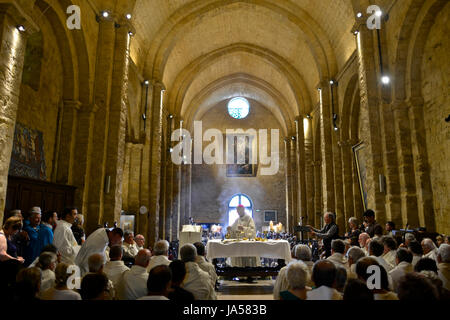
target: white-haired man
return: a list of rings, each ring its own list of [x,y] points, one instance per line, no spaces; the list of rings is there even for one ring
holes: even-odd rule
[[[310,276],[308,268],[303,262],[299,261],[295,261],[288,264],[286,271],[286,277],[288,284],[288,288],[280,292],[280,300],[306,300],[307,296],[307,291],[308,289],[306,285]]]
[[[153,255],[147,268],[147,271],[150,272],[152,268],[153,268],[160,265],[164,265],[168,266],[171,262],[168,258],[169,249],[169,245],[168,241],[164,240],[161,240],[156,242],[153,251]]]
[[[356,246],[350,248],[347,252],[348,262],[348,269],[347,278],[350,279],[356,279],[358,278],[356,272],[356,263],[362,258],[366,256],[365,252],[360,248]]]
[[[141,234],[139,234],[135,236],[134,239],[138,248],[138,250],[141,250],[145,248],[144,245],[145,247],[145,237]]]
[[[438,250],[436,246],[433,241],[429,238],[424,238],[421,243],[423,249],[424,255],[423,253],[423,258],[429,258],[434,260],[437,261],[437,252]]]
[[[326,257],[331,256],[331,244],[332,240],[339,238],[339,228],[335,222],[336,218],[335,219],[335,214],[331,212],[324,213],[324,220],[325,226],[320,230],[308,225],[312,231],[311,230],[311,234],[316,237],[323,240],[323,245],[325,249]]]
[[[88,259],[88,271],[90,271],[86,274],[98,273],[96,274],[104,274],[105,257],[104,254],[99,253],[95,253],[91,255],[90,255]],[[113,282],[109,279],[108,278],[107,291],[108,294],[106,299],[109,300],[116,298],[116,294]]]
[[[135,265],[133,265],[129,271],[124,272],[122,280],[120,282],[118,290],[118,296],[120,300],[136,300],[148,294],[147,286],[147,282],[149,273],[147,272],[147,268],[151,257],[151,253],[148,249],[144,249],[139,251],[135,258]]]
[[[190,244],[185,244],[180,250],[181,260],[185,263],[186,269],[186,277],[182,284],[182,287],[193,294],[196,300],[216,300],[216,295],[213,286],[212,286],[209,274],[201,269],[195,261],[197,255],[197,251],[194,245]]]
[[[306,265],[308,269],[309,275],[312,273],[312,268],[315,264],[311,261],[312,257],[311,250],[308,246],[303,244],[299,244],[294,247],[292,251],[292,257],[294,261],[301,261]],[[287,274],[286,274],[288,266],[284,266],[286,267],[281,268],[275,281],[273,294],[274,296],[274,300],[280,300],[280,292],[285,291],[289,289],[289,283],[287,278]],[[307,284],[310,287],[314,285],[310,277],[308,275]]]
[[[450,290],[450,245],[443,243],[439,248],[437,256],[438,268],[438,274],[443,283],[443,287],[448,290]]]

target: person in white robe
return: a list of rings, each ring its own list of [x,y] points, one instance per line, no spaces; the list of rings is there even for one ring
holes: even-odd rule
[[[150,261],[151,253],[148,249],[144,249],[139,251],[135,258],[135,265],[132,266],[131,269],[123,273],[123,276],[121,280],[117,289],[118,296],[120,300],[136,300],[147,295],[148,292],[147,287],[147,282],[149,274],[147,271],[147,268]]]
[[[356,263],[362,258],[366,256],[365,252],[360,248],[356,246],[350,248],[347,252],[348,265],[348,269],[347,278],[350,279],[357,279],[356,268]]]
[[[312,269],[314,264],[311,260],[312,257],[311,250],[307,245],[302,244],[298,244],[293,248],[292,252],[292,256],[293,260],[288,264],[295,262],[301,261],[307,266],[309,274],[306,280],[306,284],[308,289],[314,285],[311,279]],[[280,300],[280,292],[289,290],[289,283],[287,277],[287,270],[288,266],[284,266],[279,272],[275,282],[273,292],[274,300]]]
[[[139,250],[135,241],[134,240],[134,233],[130,231],[125,231],[124,234],[123,251],[124,249],[123,257],[126,258],[131,258],[133,259],[137,254]]]
[[[160,240],[155,243],[153,251],[153,255],[147,268],[148,273],[149,272],[155,267],[160,265],[164,265],[168,266],[171,262],[168,258],[169,249],[169,245],[168,241],[164,240]]]
[[[347,263],[348,263],[347,259],[344,254],[345,250],[345,242],[340,239],[336,239],[332,241],[331,246],[331,255],[326,259],[332,262],[337,266],[339,266],[344,267],[347,271]]]
[[[56,222],[56,227],[54,231],[54,236],[53,243],[58,249],[61,255],[61,261],[70,265],[75,263],[75,260],[80,248],[74,236],[71,228],[77,216],[78,212],[76,208],[66,208],[61,215],[61,219]]]
[[[202,270],[208,273],[211,279],[211,283],[214,288],[215,288],[218,277],[214,265],[206,260],[205,256],[206,252],[204,244],[201,242],[197,242],[193,244],[196,247],[197,251],[197,255],[195,261],[199,266]]]
[[[382,257],[390,267],[391,269],[395,268],[396,264],[397,243],[394,238],[387,236],[383,236],[381,241],[382,241],[384,247],[384,251]]]
[[[124,261],[122,261],[123,254],[123,250],[122,246],[116,245],[111,247],[110,252],[110,260],[104,265],[103,272],[107,275],[109,280],[111,280],[115,288],[117,288],[122,277],[124,272],[130,270],[126,265],[125,267]]]
[[[254,239],[256,236],[256,229],[254,221],[252,217],[246,214],[244,206],[240,205],[236,208],[239,215],[239,218],[230,226],[227,229],[233,238],[243,238]],[[259,257],[231,257],[231,265],[237,267],[253,267],[260,266],[260,261]]]
[[[412,265],[412,261],[413,257],[411,252],[403,248],[397,249],[396,258],[396,267],[389,272],[392,279],[393,287],[394,291],[397,292],[398,284],[401,278],[405,275],[414,271],[414,267]]]
[[[448,244],[442,244],[439,248],[437,257],[438,267],[438,275],[440,279],[441,279],[443,283],[443,287],[448,290],[450,290],[450,245]]]
[[[87,273],[89,269],[88,264],[88,258],[92,255],[98,253],[104,256],[106,263],[107,259],[105,252],[108,246],[118,245],[122,245],[123,231],[119,228],[115,228],[111,230],[103,228],[99,228],[90,235],[83,244],[75,260],[75,264],[79,266],[81,272],[81,276],[83,276]]]
[[[91,255],[90,255],[88,259],[88,271],[90,271],[84,275],[95,273],[100,274],[104,274],[105,257],[103,254],[99,253],[95,253]],[[107,295],[105,291],[106,297],[105,295],[106,300],[111,300],[116,298],[116,291],[113,283],[108,277],[107,290]]]
[[[41,280],[40,293],[41,293],[55,286],[55,270],[57,262],[57,255],[52,252],[43,252],[39,257],[38,265],[41,270]]]
[[[368,256],[368,243],[370,239],[370,238],[369,234],[365,233],[361,233],[359,236],[358,241],[361,249],[362,249],[366,256]]]
[[[138,248],[138,250],[141,250],[145,248],[144,245],[145,247],[145,237],[141,234],[139,234],[135,236],[134,239]]]
[[[147,283],[147,287],[148,291],[147,295],[138,299],[139,300],[151,300],[156,301],[160,300],[165,301],[169,300],[168,298],[171,284],[171,280],[172,276],[171,270],[168,266],[164,265],[159,265],[154,268],[150,271]]]
[[[424,238],[421,243],[423,249],[424,255],[423,253],[423,258],[429,258],[434,260],[437,261],[437,253],[438,249],[434,242],[429,238]]]
[[[186,276],[181,286],[184,289],[192,293],[196,300],[217,300],[216,294],[214,288],[211,283],[211,279],[208,273],[200,269],[199,265],[195,261],[197,254],[196,248],[191,244],[185,244],[180,250],[181,260],[185,263],[186,269]]]

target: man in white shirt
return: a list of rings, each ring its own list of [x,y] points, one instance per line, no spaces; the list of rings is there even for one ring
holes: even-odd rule
[[[147,283],[147,288],[148,292],[146,296],[140,298],[137,300],[168,300],[169,291],[171,286],[171,279],[172,275],[171,270],[168,266],[164,265],[160,265],[155,267],[150,271]]]
[[[199,266],[202,270],[208,273],[211,279],[212,286],[215,288],[217,279],[218,278],[216,272],[214,265],[206,260],[205,256],[206,252],[204,244],[201,242],[200,242],[193,243],[197,250],[197,256],[195,261]]]
[[[440,245],[438,252],[437,258],[438,266],[438,275],[440,279],[441,279],[443,283],[443,287],[448,290],[450,290],[450,245],[445,243]]]
[[[105,256],[100,253],[95,253],[91,255],[90,255],[88,259],[88,273],[91,273],[104,274]],[[107,288],[108,296],[105,298],[108,300],[114,299],[116,296],[116,294],[113,282],[109,279],[108,280]]]
[[[58,249],[61,255],[61,261],[70,265],[75,263],[76,257],[80,248],[74,236],[71,228],[77,216],[78,212],[76,208],[65,208],[60,218],[56,223],[56,227],[54,231],[54,236],[53,243]]]
[[[299,244],[294,247],[292,251],[293,259],[290,263],[297,261],[302,261],[307,266],[309,274],[306,280],[306,285],[311,287],[315,284],[311,281],[312,268],[314,264],[311,260],[311,249],[307,245]],[[279,272],[274,285],[273,296],[274,294],[274,300],[280,300],[280,292],[284,291],[289,290],[289,283],[287,277],[287,267],[289,266],[284,266]]]
[[[123,256],[125,258],[129,258],[134,259],[134,258],[137,254],[139,250],[135,241],[134,240],[134,233],[130,231],[126,231],[125,233],[124,231],[124,241],[122,246],[124,251]]]
[[[387,236],[383,236],[381,240],[383,244],[384,247],[384,251],[382,256],[383,258],[387,263],[390,267],[391,269],[395,268],[396,264],[397,243],[394,238]]]
[[[320,260],[315,263],[313,268],[312,279],[314,282],[316,287],[314,290],[307,292],[307,300],[342,300],[342,295],[334,288],[336,284],[336,268],[335,264],[328,260]]]
[[[134,239],[138,248],[138,250],[140,250],[144,249],[145,243],[145,237],[141,234],[139,234],[135,236]]]
[[[115,288],[117,288],[122,277],[124,272],[129,270],[122,260],[123,249],[122,246],[116,245],[111,247],[109,255],[111,259],[104,265],[103,272],[107,275],[109,280],[111,280]]]
[[[123,231],[119,228],[115,228],[111,230],[103,228],[99,228],[90,235],[83,244],[75,260],[75,264],[77,264],[80,268],[82,276],[88,272],[88,258],[92,255],[98,253],[104,256],[107,262],[107,258],[105,252],[108,246],[118,245],[122,245]]]
[[[429,258],[434,260],[437,261],[437,252],[438,250],[436,246],[433,241],[429,238],[424,238],[421,243],[423,250],[424,253],[423,258]]]
[[[132,266],[131,269],[123,273],[122,281],[121,279],[118,290],[118,295],[120,300],[135,300],[145,296],[148,292],[147,285],[148,275],[147,268],[151,257],[151,253],[148,249],[144,249],[139,251],[135,258],[135,265]]]
[[[196,300],[216,300],[216,296],[213,285],[212,286],[209,274],[201,269],[195,261],[197,254],[196,248],[191,244],[186,244],[180,249],[180,253],[181,259],[185,263],[187,274],[182,286],[185,290],[190,291],[194,296]]]
[[[397,292],[398,284],[401,278],[405,275],[414,271],[414,269],[412,265],[412,261],[413,257],[411,252],[404,248],[399,248],[396,253],[396,267],[388,273],[392,279],[394,292]]]
[[[332,262],[337,266],[341,266],[347,269],[347,260],[344,255],[345,249],[345,243],[342,239],[336,239],[332,241],[331,246],[331,255],[326,259]]]
[[[160,265],[164,265],[168,266],[169,265],[171,261],[168,259],[169,245],[168,241],[164,240],[161,240],[156,242],[153,251],[153,255],[147,268],[147,271],[150,272],[152,268],[153,268]]]
[[[55,286],[55,274],[54,272],[56,267],[57,261],[57,255],[52,252],[43,252],[39,257],[38,265],[41,270],[41,279],[40,294],[47,290]]]
[[[358,278],[356,272],[356,263],[362,258],[366,256],[366,255],[362,249],[356,246],[354,246],[349,249],[347,253],[348,259],[348,269],[347,278],[350,279],[356,279]]]

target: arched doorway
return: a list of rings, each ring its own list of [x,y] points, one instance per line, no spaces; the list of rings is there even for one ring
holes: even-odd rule
[[[251,199],[247,196],[243,194],[235,194],[231,199],[228,206],[228,225],[232,225],[239,216],[237,212],[237,208],[239,205],[243,205],[245,207],[245,211],[249,216],[253,217],[253,207]]]

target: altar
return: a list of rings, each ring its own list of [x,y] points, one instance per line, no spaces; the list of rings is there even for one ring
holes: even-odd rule
[[[209,240],[206,247],[207,257],[210,261],[217,258],[240,257],[256,257],[277,259],[281,259],[288,263],[291,259],[291,254],[289,242],[285,240],[269,240],[265,241],[245,240],[235,240],[231,239],[221,240],[215,239],[213,240]]]

